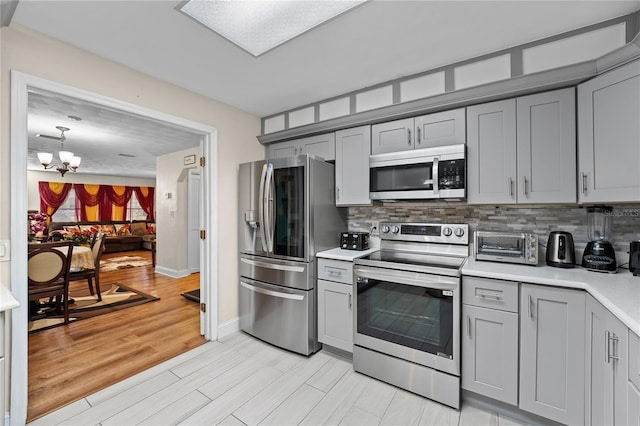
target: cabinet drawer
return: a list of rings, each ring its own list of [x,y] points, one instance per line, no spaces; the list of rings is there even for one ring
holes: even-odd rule
[[[629,329],[629,343],[628,347],[629,357],[628,364],[629,380],[640,390],[640,338],[633,332]]]
[[[348,284],[353,284],[353,263],[348,261],[335,260],[329,259],[322,259],[318,259],[318,279],[321,279]]]
[[[518,283],[515,282],[463,276],[462,297],[463,304],[484,307],[517,313],[519,304],[518,299]]]

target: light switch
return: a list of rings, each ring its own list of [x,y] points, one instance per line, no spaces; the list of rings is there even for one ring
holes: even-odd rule
[[[0,261],[9,261],[10,259],[10,240],[0,240]]]

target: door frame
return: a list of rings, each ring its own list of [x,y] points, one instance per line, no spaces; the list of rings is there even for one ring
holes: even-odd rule
[[[200,278],[201,300],[208,308],[201,317],[201,332],[207,340],[216,340],[218,336],[218,291],[217,268],[218,256],[216,240],[218,219],[217,204],[218,193],[217,178],[217,129],[213,127],[140,106],[17,71],[11,70],[10,140],[11,156],[11,242],[13,254],[10,267],[11,281],[11,291],[20,304],[11,314],[11,373],[10,416],[11,424],[25,424],[27,415],[28,369],[28,294],[26,285],[27,277],[27,240],[24,233],[27,228],[27,138],[28,90],[43,90],[90,102],[110,108],[183,127],[202,135],[200,152],[206,159],[206,166],[201,168],[202,207],[201,226],[207,233],[207,238],[201,241],[201,258],[209,260],[201,266]]]

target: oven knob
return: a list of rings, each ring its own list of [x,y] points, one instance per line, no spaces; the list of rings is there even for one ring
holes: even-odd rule
[[[391,233],[397,234],[399,231],[399,227],[397,226],[393,226],[391,230],[393,232]]]
[[[452,235],[452,229],[448,227],[445,227],[442,232],[444,236],[448,237]]]
[[[384,234],[388,233],[390,230],[389,226],[385,225],[384,224],[381,228],[381,232]]]
[[[454,232],[457,237],[461,237],[464,236],[465,233],[463,228],[456,228]]]

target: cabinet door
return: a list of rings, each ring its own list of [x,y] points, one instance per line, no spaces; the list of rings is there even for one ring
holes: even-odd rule
[[[507,100],[472,106],[467,108],[467,200],[469,204],[510,204],[516,202],[516,117],[515,98]]]
[[[585,416],[585,307],[585,293],[581,291],[525,284],[521,284],[520,359],[520,397],[519,408],[565,424],[583,424]]]
[[[628,420],[628,425],[633,426],[640,426],[640,390],[634,386],[633,382],[628,382],[627,396]]]
[[[331,161],[335,160],[335,133],[327,133],[329,134],[318,135],[300,140],[300,152],[297,154],[307,154],[323,158],[326,161]]]
[[[362,126],[336,132],[336,155],[335,162],[336,184],[336,206],[360,205],[372,205],[369,196],[369,159],[371,143],[371,126]]]
[[[352,285],[338,283],[322,280],[318,280],[318,340],[322,343],[353,353],[353,334]]]
[[[299,145],[297,141],[288,141],[286,142],[281,142],[270,144],[268,150],[269,156],[268,154],[269,159],[291,157],[299,154]]]
[[[640,127],[637,122],[640,115],[640,61],[636,61],[596,77],[578,86],[578,138],[579,172],[579,201],[583,203],[640,201],[640,170],[638,163],[640,156]]]
[[[414,149],[414,118],[407,118],[409,119],[400,120],[372,125],[371,131],[371,139],[372,137],[371,150],[371,154],[380,154],[390,152],[396,152]]]
[[[587,403],[585,425],[611,425],[614,421],[614,384],[613,369],[607,361],[607,317],[608,311],[590,296],[587,296],[587,319],[586,323],[587,329],[587,355],[585,375],[586,381]]]
[[[576,136],[575,113],[575,88],[566,89],[517,98],[517,194],[518,203],[576,203]]]
[[[464,389],[516,406],[518,402],[518,314],[468,305],[463,305],[462,365],[461,384]]]
[[[439,146],[461,144],[466,144],[466,131],[465,108],[441,112],[418,117],[415,118],[415,149]]]

